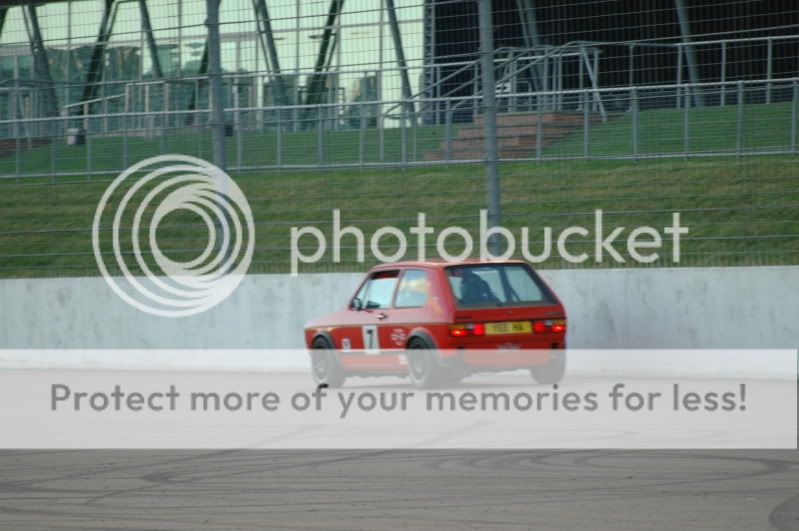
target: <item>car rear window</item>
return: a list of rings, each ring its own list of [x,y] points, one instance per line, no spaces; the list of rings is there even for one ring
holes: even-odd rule
[[[529,268],[521,264],[476,264],[474,265],[453,266],[446,269],[449,284],[458,306],[464,307],[495,306],[512,306],[553,303],[554,301],[548,290]]]

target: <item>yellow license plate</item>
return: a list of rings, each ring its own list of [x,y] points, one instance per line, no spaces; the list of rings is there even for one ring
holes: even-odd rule
[[[486,335],[531,333],[532,331],[531,322],[527,321],[516,321],[514,322],[508,322],[486,323],[485,328]]]

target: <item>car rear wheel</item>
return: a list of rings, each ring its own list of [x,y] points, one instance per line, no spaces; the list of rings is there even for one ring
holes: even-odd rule
[[[416,387],[426,389],[435,387],[445,381],[445,370],[438,364],[433,347],[426,339],[416,337],[410,341],[406,355],[408,363],[408,370],[409,376],[412,382]]]
[[[323,337],[318,337],[312,342],[311,361],[311,370],[313,378],[316,384],[326,384],[331,388],[337,388],[342,386],[346,379],[346,375],[340,364],[335,351],[328,341]]]
[[[565,351],[561,350],[555,350],[550,353],[550,358],[547,364],[531,368],[530,372],[534,380],[538,383],[544,385],[552,385],[561,381],[565,373],[566,363]]]

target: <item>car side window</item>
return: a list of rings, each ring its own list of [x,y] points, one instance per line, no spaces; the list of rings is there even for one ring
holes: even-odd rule
[[[365,302],[364,298],[367,287],[369,283],[368,279],[363,282],[360,288],[357,293],[350,302],[350,308],[353,309],[353,301],[357,298],[360,302],[360,306],[363,307],[365,306]]]
[[[390,307],[391,302],[398,279],[398,271],[380,271],[373,274],[368,283],[366,289],[363,307],[365,309],[384,309]]]
[[[400,282],[395,302],[395,308],[407,308],[422,307],[427,303],[429,288],[429,284],[426,271],[417,269],[408,269],[404,271]]]

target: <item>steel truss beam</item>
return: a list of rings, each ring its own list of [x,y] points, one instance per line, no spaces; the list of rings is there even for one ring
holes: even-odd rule
[[[0,36],[2,36],[2,31],[5,23],[6,17],[8,10],[8,8],[0,8]]]
[[[272,30],[270,17],[264,0],[252,0],[253,6],[255,13],[259,39],[264,56],[269,64],[269,68],[277,102],[280,105],[288,105],[289,103],[286,93],[285,87],[281,73],[279,58]]]
[[[44,107],[46,116],[58,116],[58,101],[49,67],[49,63],[46,50],[39,23],[35,5],[29,4],[24,7],[25,23],[34,64],[35,78],[43,84],[42,90],[44,90]]]
[[[519,13],[525,46],[529,48],[534,47],[540,47],[542,44],[538,30],[537,19],[534,6],[532,0],[517,0],[517,9]]]
[[[534,48],[539,49],[543,44],[540,37],[533,0],[517,0],[516,2],[525,44],[526,48]],[[537,64],[533,69],[528,71],[532,80],[536,85],[536,90],[543,86],[543,76],[546,75],[541,64]]]
[[[692,84],[696,84],[700,82],[695,51],[691,43],[691,38],[690,23],[683,0],[674,0],[680,28],[683,46],[680,50],[680,53],[685,53],[688,69],[689,76]],[[703,99],[702,94],[697,90],[693,90],[693,96],[694,104],[698,106],[703,105]]]
[[[416,125],[415,108],[412,98],[411,86],[409,80],[409,76],[402,43],[400,30],[396,14],[394,0],[385,0],[385,5],[387,12],[395,49],[396,60],[400,71],[402,91],[402,96],[405,101],[405,106],[410,118],[412,124]]]
[[[207,41],[206,41],[197,74],[199,77],[208,73],[208,59],[209,58]],[[193,91],[190,99],[187,105],[187,110],[191,111],[196,110],[198,102],[197,99],[199,96],[198,92],[199,90],[199,84],[197,90]],[[196,122],[194,114],[186,114],[186,125],[191,125]]]
[[[97,39],[93,49],[87,74],[81,101],[86,102],[96,98],[97,91],[99,82],[102,78],[102,73],[104,62],[104,56],[106,45],[110,39],[117,11],[117,3],[113,0],[105,0],[105,4]],[[84,113],[87,106],[78,106],[79,112]]]
[[[157,48],[156,42],[152,28],[151,21],[146,3],[146,0],[138,0],[139,5],[142,28],[146,36],[148,46],[151,58],[153,72],[156,77],[160,79],[164,77]]]
[[[306,98],[306,105],[315,105],[321,103],[324,92],[327,75],[331,65],[335,49],[339,36],[334,30],[342,9],[344,0],[331,0],[324,30],[321,39],[319,51],[315,65],[313,74],[308,84]],[[309,108],[306,112],[306,114],[313,111]]]
[[[197,74],[199,77],[208,73],[209,55],[208,43],[206,40],[201,58]],[[193,91],[190,99],[187,105],[187,110],[191,111],[196,110],[198,104],[197,99],[199,96],[199,88],[195,91]],[[197,123],[197,121],[194,114],[187,114],[185,120],[186,125],[191,125]],[[217,6],[221,5],[221,0],[217,0]]]

